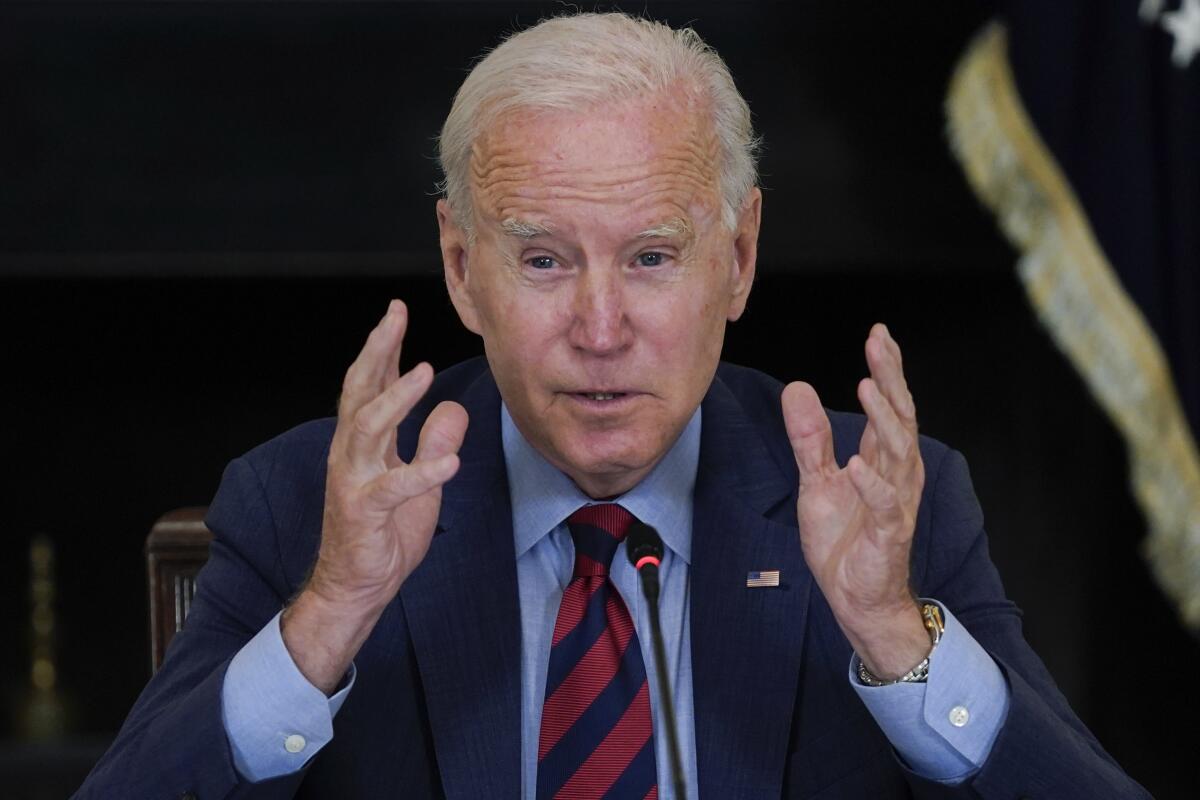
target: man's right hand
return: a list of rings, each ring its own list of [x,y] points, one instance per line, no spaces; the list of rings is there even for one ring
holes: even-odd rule
[[[413,461],[406,463],[397,456],[396,428],[426,392],[433,378],[432,368],[423,362],[401,377],[398,372],[400,352],[407,325],[407,311],[403,303],[395,299],[346,374],[329,456],[321,546],[310,580],[282,616],[281,627],[284,643],[302,674],[328,695],[335,689],[382,612],[428,551],[439,513],[442,485],[456,473],[468,419],[463,407],[450,401],[439,404],[424,422]]]

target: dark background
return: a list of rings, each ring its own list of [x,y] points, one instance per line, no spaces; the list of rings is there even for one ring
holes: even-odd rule
[[[333,412],[342,373],[393,295],[407,300],[413,321],[403,360],[444,366],[481,349],[459,326],[441,287],[433,210],[435,134],[472,59],[502,32],[530,24],[561,5],[501,3],[35,3],[0,4],[0,399],[7,474],[1,485],[7,555],[0,562],[0,604],[6,620],[0,670],[0,797],[61,797],[72,790],[113,734],[149,674],[143,539],[157,515],[175,506],[208,503],[226,461],[298,422]],[[983,3],[925,0],[909,3],[650,3],[624,6],[676,24],[692,23],[728,60],[767,143],[761,167],[765,198],[760,275],[747,315],[730,330],[725,357],[788,378],[809,379],[831,407],[852,408],[866,331],[874,320],[885,319],[902,345],[924,430],[966,453],[989,523],[993,553],[1012,597],[1026,610],[1026,632],[1078,712],[1118,761],[1159,798],[1193,797],[1191,709],[1197,707],[1200,646],[1182,630],[1139,555],[1144,523],[1127,490],[1123,444],[1030,312],[1012,268],[1014,256],[967,189],[946,145],[941,100],[955,60],[990,11]],[[71,708],[67,736],[56,742],[31,742],[19,724],[29,665],[28,541],[40,532],[57,544],[58,683]]]

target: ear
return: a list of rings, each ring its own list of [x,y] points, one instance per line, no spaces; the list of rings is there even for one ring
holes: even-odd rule
[[[748,195],[739,215],[733,246],[732,287],[727,318],[730,322],[738,320],[744,311],[755,275],[758,235],[761,219],[762,192],[755,186]]]
[[[477,334],[481,333],[477,310],[468,285],[469,242],[466,232],[456,220],[454,213],[445,198],[437,200],[436,209],[439,232],[440,247],[443,260],[445,280],[450,298],[462,322],[467,329]]]

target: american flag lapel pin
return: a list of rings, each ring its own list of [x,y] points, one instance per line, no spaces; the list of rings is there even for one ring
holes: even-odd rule
[[[751,571],[747,573],[746,586],[748,588],[778,587],[780,582],[780,570],[768,570],[766,571]]]

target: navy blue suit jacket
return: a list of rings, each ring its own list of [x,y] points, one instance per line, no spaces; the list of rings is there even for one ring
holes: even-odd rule
[[[300,774],[249,785],[235,770],[221,717],[221,686],[230,658],[299,590],[316,556],[321,530],[326,458],[335,421],[326,419],[300,426],[230,463],[208,515],[215,537],[186,626],[173,640],[162,668],[141,695],[112,747],[80,790],[80,798],[289,798],[518,798],[520,785],[520,661],[517,583],[509,496],[500,438],[498,391],[484,361],[476,358],[440,374],[423,403],[399,429],[399,450],[409,457],[425,415],[442,399],[461,401],[471,416],[459,474],[446,486],[438,529],[426,558],[407,581],[356,658],[358,680],[335,721],[335,737]],[[695,725],[700,794],[704,798],[1119,798],[1145,796],[1079,722],[1022,636],[1018,611],[1005,596],[988,554],[982,519],[962,456],[929,438],[920,442],[928,476],[917,522],[912,571],[916,591],[942,600],[1000,665],[1012,693],[1009,715],[985,766],[967,783],[953,788],[927,782],[906,770],[847,682],[850,651],[801,555],[795,511],[798,474],[780,415],[781,384],[753,370],[723,364],[703,404],[702,438],[695,496],[691,603]],[[857,448],[865,418],[831,412],[837,458],[843,464]],[[745,574],[766,567],[783,572],[779,590],[745,590]]]

